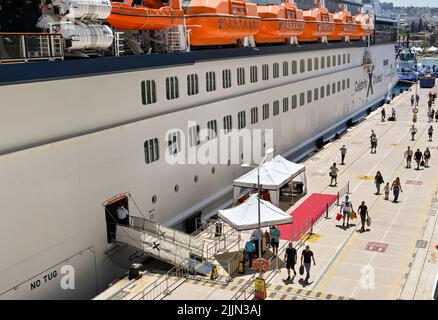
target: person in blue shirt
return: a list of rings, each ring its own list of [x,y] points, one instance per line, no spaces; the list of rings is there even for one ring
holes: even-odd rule
[[[277,256],[278,252],[280,234],[280,230],[275,226],[273,226],[271,232],[271,244],[274,256]]]
[[[252,236],[251,239],[247,242],[246,242],[245,246],[245,250],[248,257],[249,263],[249,268],[252,268],[252,263],[254,256],[254,252],[255,254],[256,247],[253,240],[254,240]]]

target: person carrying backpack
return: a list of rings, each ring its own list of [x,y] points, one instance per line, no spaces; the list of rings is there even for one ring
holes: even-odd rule
[[[256,248],[253,237],[252,236],[250,240],[246,242],[245,247],[245,251],[249,261],[249,266],[250,270],[252,268],[252,264],[254,257],[254,255]]]

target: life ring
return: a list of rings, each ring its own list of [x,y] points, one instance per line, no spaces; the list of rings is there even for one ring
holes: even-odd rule
[[[269,271],[269,263],[266,259],[260,258],[262,259],[255,259],[253,262],[253,267],[255,271],[259,270],[260,268],[263,273]]]

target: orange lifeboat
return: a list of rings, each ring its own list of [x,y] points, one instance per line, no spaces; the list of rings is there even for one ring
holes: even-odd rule
[[[304,27],[305,23],[303,17],[303,11],[297,8],[296,4],[293,1],[279,5],[261,5],[257,6],[258,15],[261,17],[260,28],[255,37],[255,43],[285,43],[290,42],[292,37],[296,37],[304,32]]]
[[[372,35],[374,32],[374,22],[373,20],[368,14],[364,13],[359,13],[359,14],[355,16],[355,21],[358,26],[358,36],[359,38]]]
[[[351,15],[351,14],[347,9],[345,5],[341,4],[340,7],[340,12],[335,13],[334,16],[335,28],[335,32],[327,38],[332,41],[336,41],[343,40],[347,38],[351,40],[359,40],[360,38],[358,29],[358,25],[356,24],[355,17]]]
[[[335,30],[335,26],[333,14],[331,13],[322,5],[320,0],[315,0],[317,6],[315,9],[305,10],[303,12],[305,23],[305,28],[303,33],[297,37],[300,42],[315,42],[321,40],[327,40],[328,37],[333,34]]]
[[[228,45],[237,44],[245,38],[256,34],[259,28],[260,18],[257,14],[257,6],[252,3],[248,3],[243,0],[192,0],[188,6],[184,8],[187,27],[191,30],[190,39],[191,45],[195,46],[218,45]]]
[[[113,2],[111,15],[106,20],[114,27],[118,29],[129,30],[155,30],[169,28],[174,26],[183,24],[184,16],[183,12],[179,7],[178,1],[174,1],[178,5],[172,6],[160,6],[162,1],[152,0],[143,1],[141,6],[134,5],[133,0],[125,0],[123,3]]]

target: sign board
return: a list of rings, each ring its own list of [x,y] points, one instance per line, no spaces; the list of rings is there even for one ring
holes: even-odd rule
[[[255,279],[255,289],[254,298],[259,300],[263,300],[266,299],[267,295],[266,290],[266,284],[265,279],[264,279],[260,277]]]

